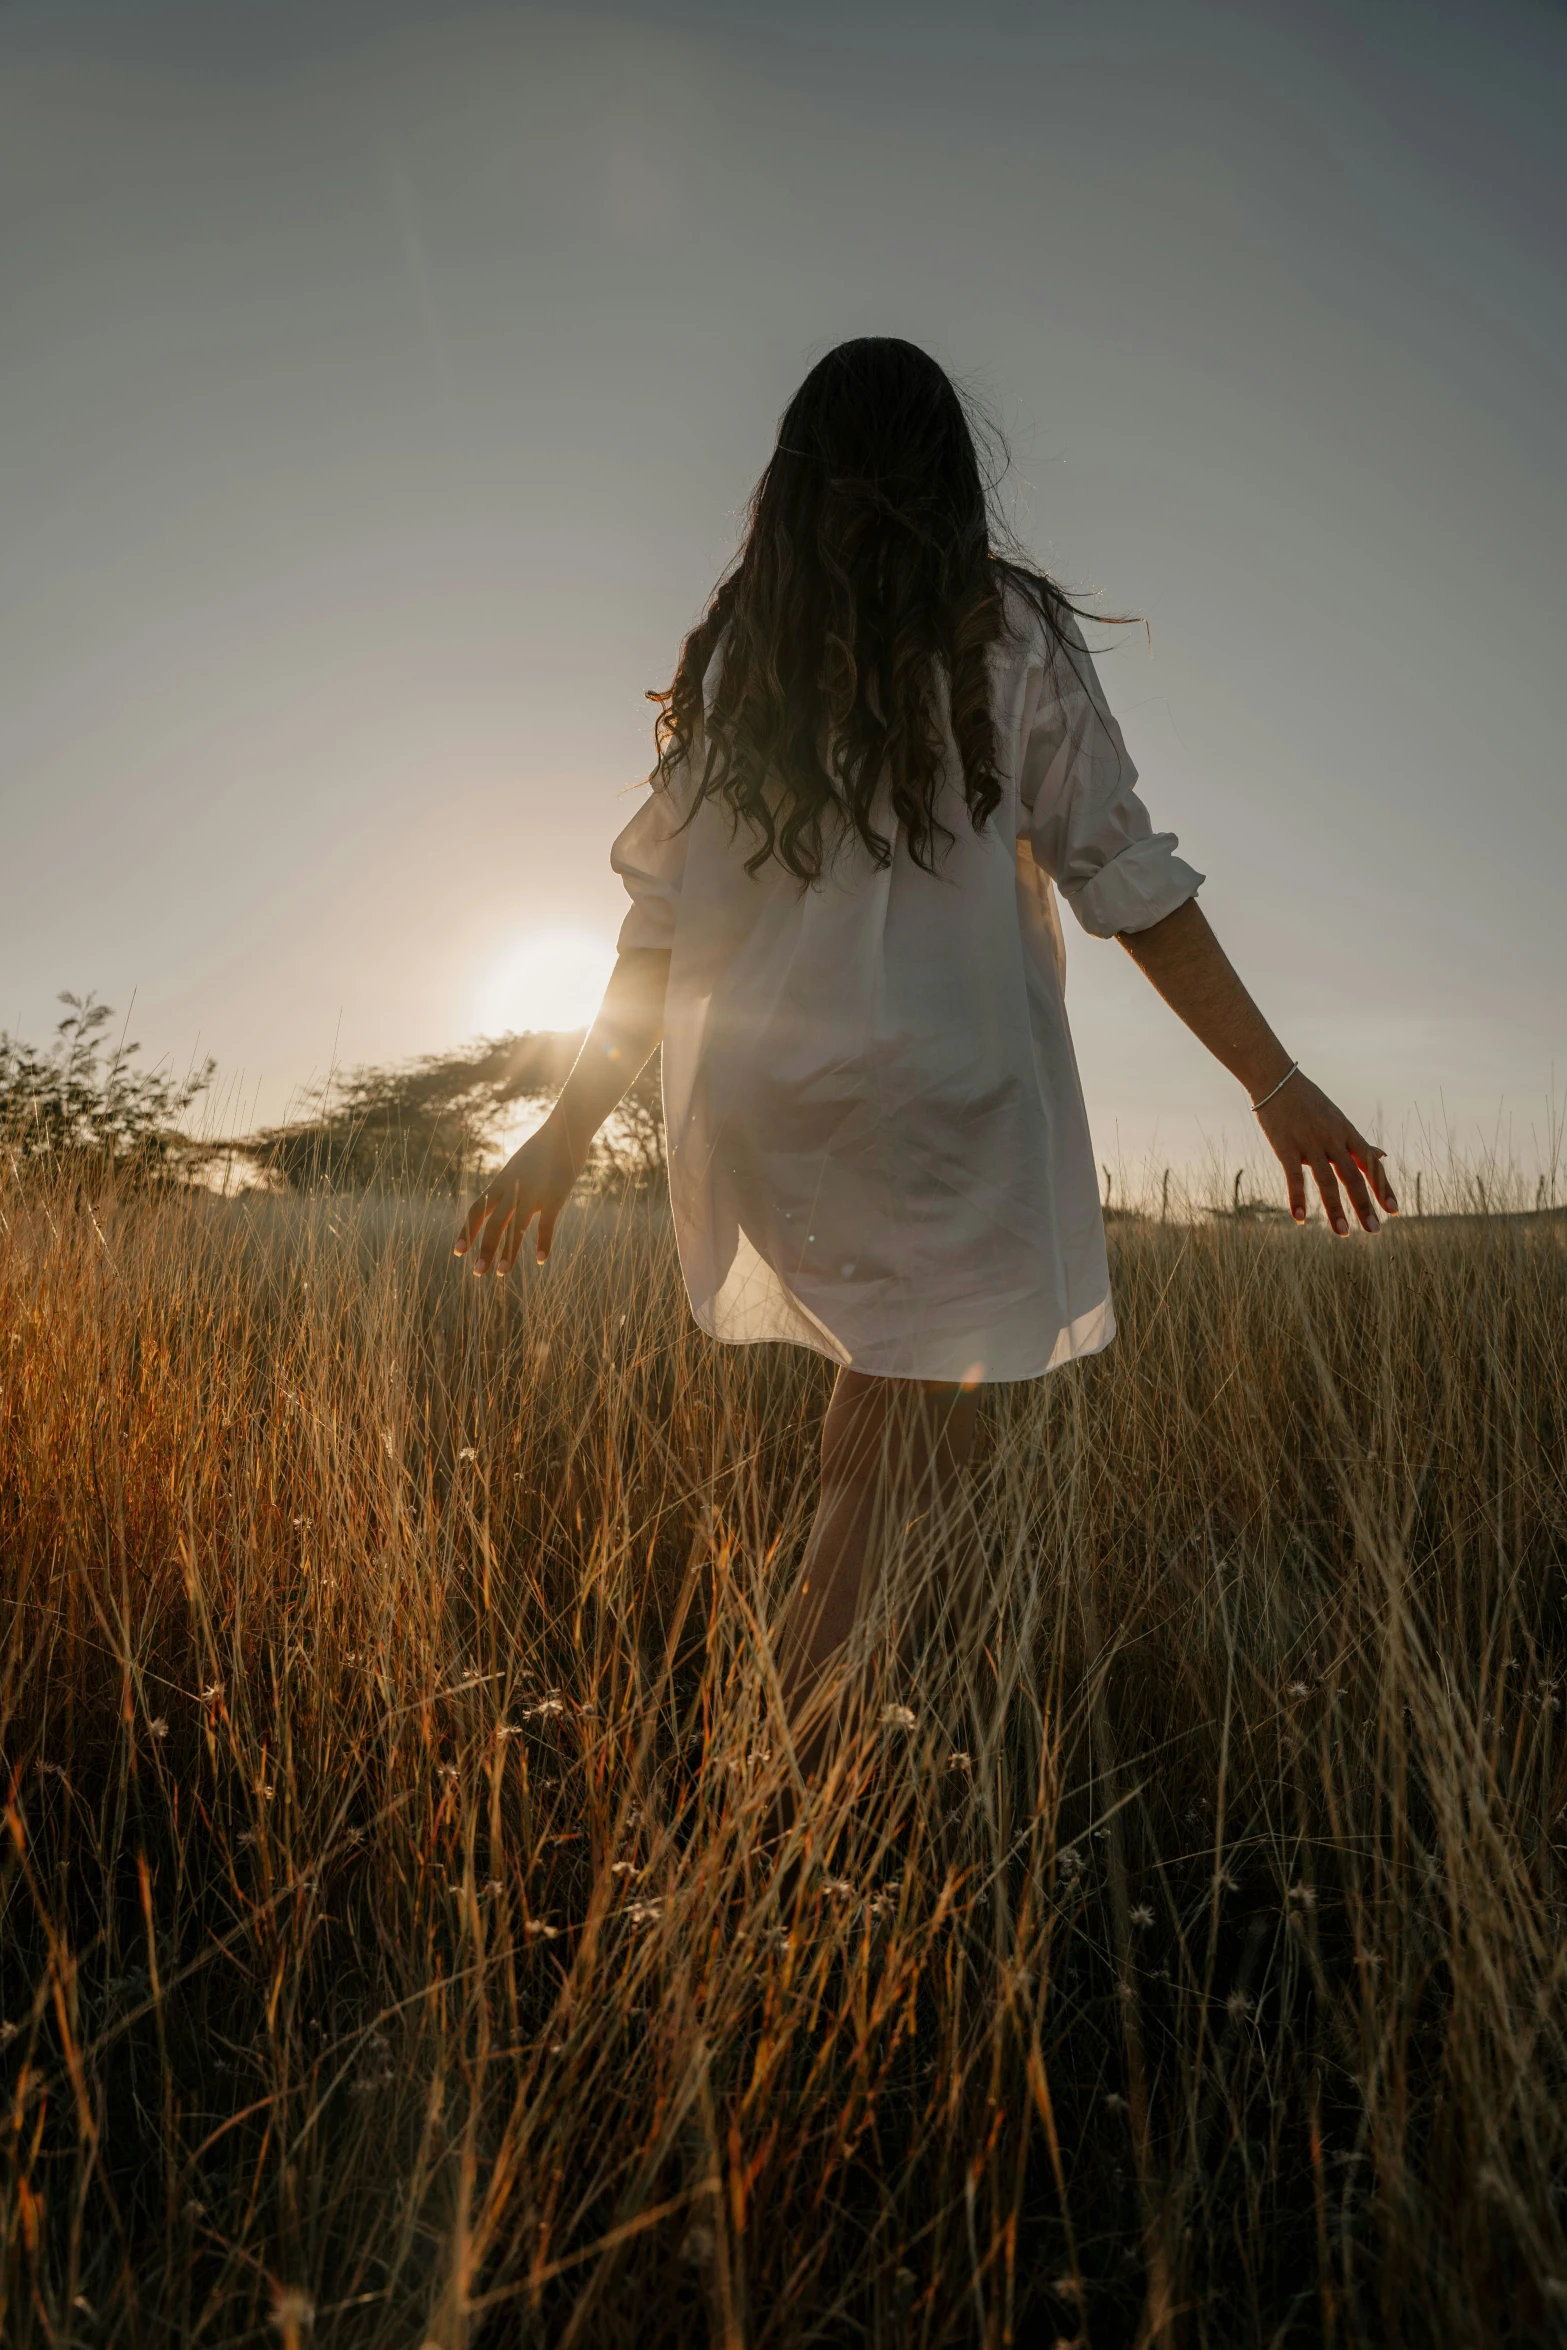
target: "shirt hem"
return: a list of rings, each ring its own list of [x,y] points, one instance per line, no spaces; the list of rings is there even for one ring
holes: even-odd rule
[[[940,1368],[915,1364],[894,1369],[855,1359],[850,1349],[800,1335],[798,1329],[763,1331],[743,1336],[723,1331],[692,1304],[692,1320],[714,1343],[737,1348],[763,1344],[791,1344],[862,1376],[953,1385],[1005,1385],[1026,1383],[1107,1349],[1118,1332],[1109,1295],[1060,1331],[1047,1358],[1030,1368],[992,1368],[981,1360],[963,1372],[954,1372],[948,1359]]]

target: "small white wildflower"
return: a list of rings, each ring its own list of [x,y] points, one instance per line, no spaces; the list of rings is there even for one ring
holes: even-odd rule
[[[478,1456],[475,1448],[471,1446],[460,1447],[457,1457],[460,1462],[476,1461]]]
[[[1309,1911],[1315,1908],[1316,1896],[1313,1887],[1303,1883],[1298,1883],[1289,1887],[1287,1899],[1289,1903],[1303,1911]]]
[[[617,1861],[611,1865],[610,1873],[618,1876],[637,1877],[642,1873],[637,1865],[628,1861]]]
[[[502,1880],[498,1878],[491,1878],[485,1882],[482,1890],[485,1896],[491,1898],[499,1897],[504,1889]]]
[[[972,1757],[967,1751],[955,1750],[949,1755],[947,1768],[952,1771],[958,1771],[966,1775],[972,1775]]]
[[[303,1531],[311,1530],[312,1521],[309,1516],[293,1516],[291,1523],[295,1529]]]
[[[1253,2001],[1245,1991],[1237,1989],[1230,1993],[1226,2002],[1227,2011],[1233,2020],[1241,2021],[1253,2012]]]
[[[824,1894],[835,1898],[852,1897],[856,1890],[851,1881],[841,1877],[828,1877],[823,1880],[822,1890]]]
[[[548,1924],[541,1920],[531,1919],[524,1922],[524,1934],[530,1938],[551,1939],[559,1938],[561,1929]]]
[[[1124,2113],[1128,2110],[1128,2102],[1125,2096],[1116,2092],[1110,2092],[1105,2095],[1103,2102],[1107,2111],[1116,2115]]]
[[[536,1704],[525,1710],[524,1719],[545,1718],[564,1714],[566,1709],[564,1700],[553,1693],[538,1700]]]
[[[1303,1681],[1297,1681],[1290,1684],[1287,1691],[1288,1696],[1295,1699],[1307,1697],[1310,1693],[1310,1685]]]
[[[663,1903],[658,1899],[645,1899],[629,1903],[625,1913],[632,1924],[641,1925],[656,1922],[662,1915]]]
[[[222,1681],[216,1680],[203,1687],[200,1693],[201,1700],[204,1704],[215,1705],[223,1700],[225,1693],[225,1686]]]
[[[152,1737],[162,1740],[167,1738],[169,1731],[169,1725],[166,1717],[160,1716],[151,1720],[148,1725],[149,1732]]]
[[[1076,1878],[1081,1872],[1084,1864],[1082,1855],[1075,1846],[1069,1845],[1060,1849],[1057,1855],[1058,1867],[1069,1878]]]
[[[495,1726],[494,1735],[498,1740],[505,1740],[524,1736],[524,1731],[521,1725],[506,1723],[502,1723]]]
[[[275,2290],[271,2314],[273,2327],[287,2336],[297,2336],[298,2332],[313,2326],[315,2311],[313,2302],[301,2288],[285,2287]]]
[[[1146,1904],[1138,1904],[1130,1910],[1130,1922],[1136,1927],[1143,1929],[1151,1928],[1154,1922],[1154,1914],[1152,1908]]]
[[[900,1704],[890,1704],[883,1707],[880,1719],[883,1725],[911,1732],[916,1726],[916,1715],[908,1706]]]

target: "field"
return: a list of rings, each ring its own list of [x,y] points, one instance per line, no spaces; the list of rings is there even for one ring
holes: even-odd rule
[[[751,2345],[1560,2343],[1567,2335],[1567,1640],[1567,1246],[1553,1219],[1409,1220],[1370,1245],[1237,1220],[1118,1222],[1111,1237],[1122,1336],[1107,1356],[988,1402],[974,1492],[990,1579],[973,1636],[938,1621],[917,1663],[887,1666],[870,1730],[801,1821],[782,1870],[764,1836],[788,1761],[770,1696],[764,1628],[802,1539],[826,1368],[803,1354],[717,1351],[690,1328],[663,1213],[641,1204],[573,1209],[548,1272],[480,1286],[451,1263],[449,1205],[146,1191],[98,1201],[0,1191],[0,1761],[8,1801],[0,1853],[0,2336],[9,2344]]]

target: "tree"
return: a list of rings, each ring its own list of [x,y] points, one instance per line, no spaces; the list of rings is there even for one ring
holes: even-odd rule
[[[104,1034],[114,1015],[111,1006],[63,992],[58,1000],[68,1007],[51,1047],[42,1052],[7,1032],[0,1032],[0,1163],[13,1174],[64,1171],[87,1179],[112,1172],[143,1182],[179,1170],[193,1147],[178,1122],[210,1084],[216,1066],[210,1058],[183,1080],[129,1066],[140,1049],[136,1042],[121,1042],[109,1051]]]
[[[501,1129],[517,1105],[534,1105],[541,1115],[564,1081],[582,1041],[581,1032],[537,1032],[484,1040],[458,1053],[425,1056],[407,1064],[361,1067],[315,1088],[303,1117],[225,1147],[289,1187],[367,1188],[459,1191],[499,1157]],[[585,1174],[596,1189],[617,1194],[638,1193],[654,1184],[665,1169],[658,1056],[642,1072],[595,1146]]]

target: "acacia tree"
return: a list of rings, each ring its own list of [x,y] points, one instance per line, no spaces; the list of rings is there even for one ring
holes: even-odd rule
[[[170,1174],[181,1167],[193,1148],[179,1121],[211,1083],[216,1064],[209,1058],[183,1080],[132,1066],[139,1044],[124,1040],[110,1047],[105,1033],[114,1016],[112,1006],[63,991],[58,1000],[67,1007],[52,1045],[42,1051],[8,1032],[0,1032],[0,1163],[13,1175],[64,1172],[91,1179],[110,1173],[143,1181]]]
[[[457,1192],[500,1156],[502,1134],[522,1107],[543,1111],[559,1090],[581,1044],[581,1032],[541,1032],[484,1040],[462,1051],[389,1066],[365,1066],[332,1078],[306,1096],[305,1115],[227,1147],[290,1188],[356,1189],[370,1187]],[[599,1191],[627,1196],[652,1187],[665,1169],[658,1056],[654,1057],[636,1081],[615,1117],[597,1139],[585,1174]]]

